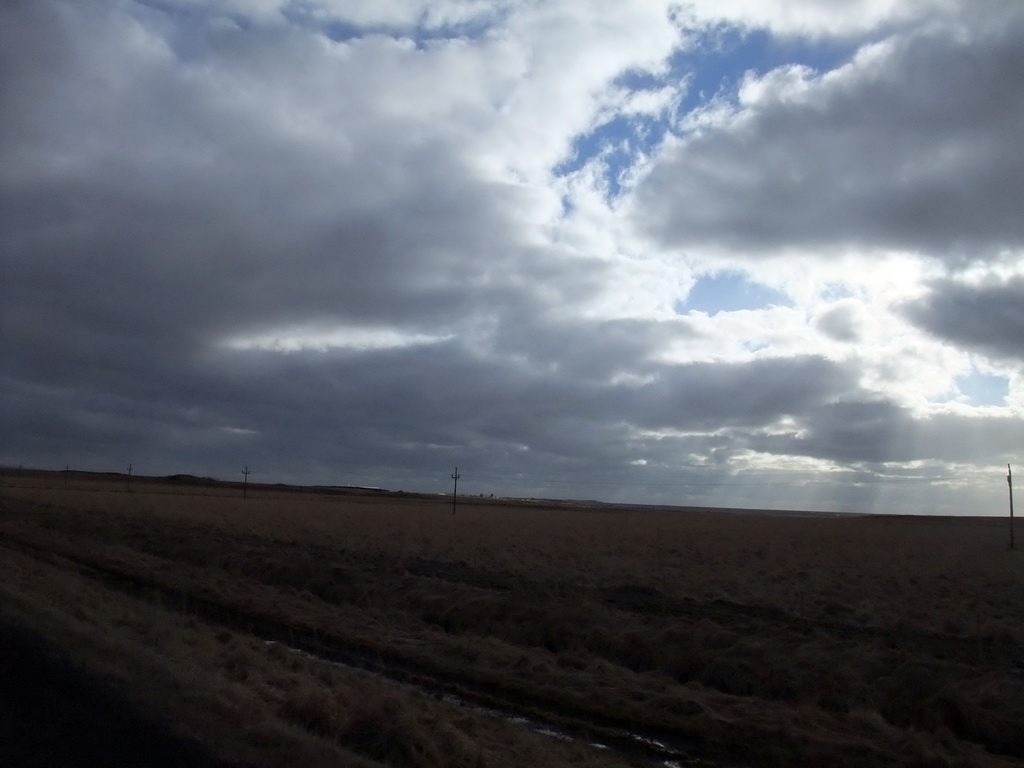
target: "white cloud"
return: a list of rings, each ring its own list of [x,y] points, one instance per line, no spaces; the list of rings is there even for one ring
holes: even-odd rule
[[[786,250],[832,255],[852,249],[864,252],[901,250],[952,260],[1019,247],[1024,235],[1018,211],[1023,201],[1024,153],[1013,139],[1024,113],[1023,13],[1013,10],[998,28],[988,24],[989,14],[981,11],[976,25],[957,18],[895,35],[882,44],[872,45],[840,69],[813,77],[806,68],[788,67],[745,78],[736,105],[729,107],[719,101],[709,105],[711,117],[686,123],[691,132],[664,146],[639,186],[634,209],[635,220],[663,247],[701,248],[754,256]]]
[[[740,107],[748,109],[767,106],[769,104],[796,104],[809,95],[813,87],[814,71],[805,65],[792,65],[774,69],[760,77],[751,72],[747,72],[738,90],[738,102]]]
[[[289,353],[309,350],[322,352],[332,349],[363,350],[388,349],[433,344],[448,340],[451,336],[435,336],[424,334],[412,334],[392,329],[357,327],[342,327],[329,329],[307,328],[282,329],[271,333],[227,339],[222,343],[226,348],[234,350],[258,350]]]
[[[839,3],[829,0],[693,0],[682,5],[698,19],[711,23],[723,21],[753,27],[762,27],[784,35],[850,35],[869,32],[881,26],[948,10],[955,4],[946,0],[849,0]]]

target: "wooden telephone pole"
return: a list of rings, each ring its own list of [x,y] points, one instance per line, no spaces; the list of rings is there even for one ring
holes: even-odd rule
[[[1009,495],[1009,506],[1010,516],[1009,520],[1010,524],[1010,548],[1012,551],[1015,547],[1014,534],[1014,511],[1013,504],[1012,481],[1012,471],[1009,463],[1007,464],[1008,470],[1007,479]]]
[[[456,511],[457,495],[457,484],[460,477],[456,466],[454,473],[450,477],[454,480],[453,501],[452,509],[454,515]]]
[[[249,475],[251,473],[247,464],[243,473],[244,477],[243,488],[243,498],[246,498],[247,488],[247,480]]]

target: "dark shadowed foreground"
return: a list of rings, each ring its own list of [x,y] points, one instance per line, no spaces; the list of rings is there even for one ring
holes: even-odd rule
[[[173,726],[172,746],[144,762],[153,765],[215,765],[191,744],[201,743],[214,759],[270,766],[399,766],[461,768],[529,766],[741,766],[998,768],[1024,765],[1024,556],[1006,548],[1006,521],[974,518],[814,517],[464,499],[452,516],[450,499],[362,490],[249,487],[243,500],[240,488],[187,478],[125,479],[30,474],[7,478],[0,494],[0,620],[26,627],[123,689],[132,703],[126,710],[53,663],[9,663],[21,687],[40,690],[20,711],[4,693],[5,723],[58,705],[54,740],[19,725],[12,765],[61,742],[133,750],[135,734],[157,726],[122,727],[138,711]],[[74,731],[82,695],[95,696],[94,726]],[[13,642],[11,652],[51,658],[31,644]]]
[[[169,725],[142,714],[107,682],[71,663],[62,652],[40,636],[24,628],[0,623],[0,765],[22,768],[42,767],[82,768],[100,766],[111,768],[227,768],[230,764],[212,758],[200,744],[174,735]]]

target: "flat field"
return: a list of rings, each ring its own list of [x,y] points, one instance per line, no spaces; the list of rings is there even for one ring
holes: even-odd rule
[[[461,498],[454,515],[450,498],[344,489],[241,488],[187,478],[135,479],[58,473],[10,473],[0,477],[0,620],[43,637],[176,736],[202,744],[212,761],[263,766],[746,766],[1024,766],[1024,552],[1009,548],[1005,519],[880,516],[829,517]]]

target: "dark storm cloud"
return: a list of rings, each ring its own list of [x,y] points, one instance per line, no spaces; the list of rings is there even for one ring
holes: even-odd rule
[[[1020,449],[1020,420],[1012,417],[982,417],[943,413],[917,419],[910,410],[882,400],[849,400],[825,404],[807,413],[800,433],[761,436],[750,441],[751,448],[769,453],[815,457],[852,465],[935,460],[946,462],[1002,462]]]
[[[497,329],[495,341],[496,351],[525,361],[529,366],[580,381],[606,381],[620,375],[643,377],[660,368],[655,359],[667,345],[700,338],[688,320],[680,318],[669,320],[646,320],[631,318],[587,321],[583,320],[563,320],[557,323],[542,315],[527,315],[514,324],[503,325]]]
[[[424,440],[409,403],[422,405],[433,420],[433,400],[402,391],[383,403],[388,373],[343,355],[344,369],[313,353],[308,366],[294,372],[270,354],[229,354],[223,341],[296,327],[378,327],[408,333],[441,333],[535,310],[537,284],[551,300],[586,298],[596,265],[582,257],[565,264],[525,244],[514,215],[525,203],[514,186],[482,180],[468,169],[457,138],[443,123],[425,124],[401,103],[385,103],[378,83],[362,81],[375,56],[399,56],[384,40],[351,46],[344,63],[282,29],[214,31],[184,57],[175,35],[193,34],[196,20],[123,4],[38,2],[3,6],[3,162],[0,190],[3,212],[3,384],[7,403],[7,449],[33,457],[88,458],[117,454],[162,456],[161,463],[212,461],[221,449],[231,454],[250,428],[279,447],[302,443],[310,458],[325,415],[361,408],[391,440]],[[405,359],[425,367],[406,374],[412,392],[451,392],[449,380],[431,375],[428,357]],[[325,128],[321,108],[338,111]],[[362,445],[382,450],[384,437]]]
[[[14,408],[13,431],[33,434],[30,448],[44,455],[61,455],[69,444],[116,446],[122,455],[157,454],[152,445],[161,446],[160,464],[186,466],[190,457],[225,462],[233,455],[274,469],[278,474],[300,475],[303,462],[320,465],[324,475],[347,471],[362,477],[374,465],[401,467],[404,474],[424,478],[453,462],[501,473],[582,472],[591,477],[624,472],[629,461],[679,447],[681,441],[637,437],[637,430],[677,432],[766,425],[842,394],[852,388],[851,372],[817,358],[756,361],[746,364],[646,364],[647,382],[610,381],[600,369],[592,379],[551,375],[544,356],[532,360],[514,356],[481,356],[455,341],[396,349],[278,354],[255,350],[228,351],[214,360],[174,360],[182,366],[177,372],[136,370],[127,375],[103,368],[68,378],[64,386],[20,385],[25,408]],[[721,437],[687,439],[693,451],[723,447]],[[31,405],[45,397],[51,406],[45,415],[33,412]],[[608,329],[597,327],[580,337],[591,338]]]
[[[554,376],[538,361],[510,356],[480,356],[455,341],[398,349],[277,354],[256,350],[230,351],[212,361],[196,362],[172,375],[112,379],[113,374],[18,390],[4,427],[32,438],[23,447],[26,457],[47,456],[89,467],[92,452],[166,472],[202,470],[226,478],[245,463],[274,478],[444,490],[449,466],[461,465],[471,491],[635,498],[643,477],[649,498],[679,499],[692,480],[698,489],[733,482],[728,462],[747,449],[782,456],[809,456],[850,464],[913,460],[926,456],[959,461],[1013,446],[1017,424],[1011,421],[945,418],[916,422],[905,410],[886,402],[841,401],[858,395],[855,370],[814,357],[676,366],[647,361],[645,382],[613,382],[601,375],[585,380]],[[688,469],[681,455],[704,456],[700,465]],[[640,476],[630,464],[639,458],[648,463]]]
[[[858,341],[860,334],[859,321],[856,309],[850,304],[841,304],[826,311],[816,319],[815,325],[819,331],[835,341],[850,343]]]
[[[334,71],[339,85],[347,85],[348,68],[300,47],[286,32],[267,31],[258,47],[241,31],[215,34],[206,68],[177,60],[161,38],[107,5],[43,3],[7,8],[8,69],[3,127],[7,143],[2,202],[9,224],[5,241],[5,324],[15,368],[65,379],[96,375],[162,376],[225,337],[287,327],[358,323],[410,331],[443,329],[477,312],[494,313],[533,305],[532,287],[515,276],[526,271],[550,293],[571,289],[575,298],[585,298],[594,264],[578,258],[569,266],[526,248],[510,214],[524,203],[512,186],[478,180],[467,170],[454,138],[439,130],[416,129],[415,116],[391,118],[386,105],[376,105],[373,84],[347,90],[342,113],[326,136],[317,133],[316,97],[338,99],[329,93],[295,93],[287,77],[304,84],[307,66]],[[261,83],[264,97],[294,98],[295,103],[267,110],[246,93],[255,70],[283,87]],[[34,43],[41,39],[60,56],[39,56]]]
[[[650,428],[670,428],[713,431],[723,427],[761,427],[774,423],[784,416],[799,415],[856,388],[854,373],[849,369],[815,356],[757,360],[745,363],[696,363],[668,368],[656,382],[638,391],[636,411],[640,424]]]
[[[1024,361],[1024,278],[1017,277],[1004,281],[991,281],[978,285],[970,285],[950,279],[933,282],[930,286],[930,292],[921,299],[903,306],[907,318],[924,330],[955,345],[978,352],[995,359]]]
[[[899,248],[957,259],[1024,244],[1024,151],[1019,130],[1024,121],[1024,7],[1014,1],[964,5],[964,13],[889,39],[883,48],[806,87],[778,84],[788,79],[780,70],[766,78],[768,95],[751,102],[738,120],[702,127],[665,152],[638,190],[634,216],[641,226],[662,244],[680,247],[713,246],[753,254],[794,247],[812,249],[841,247]]]

